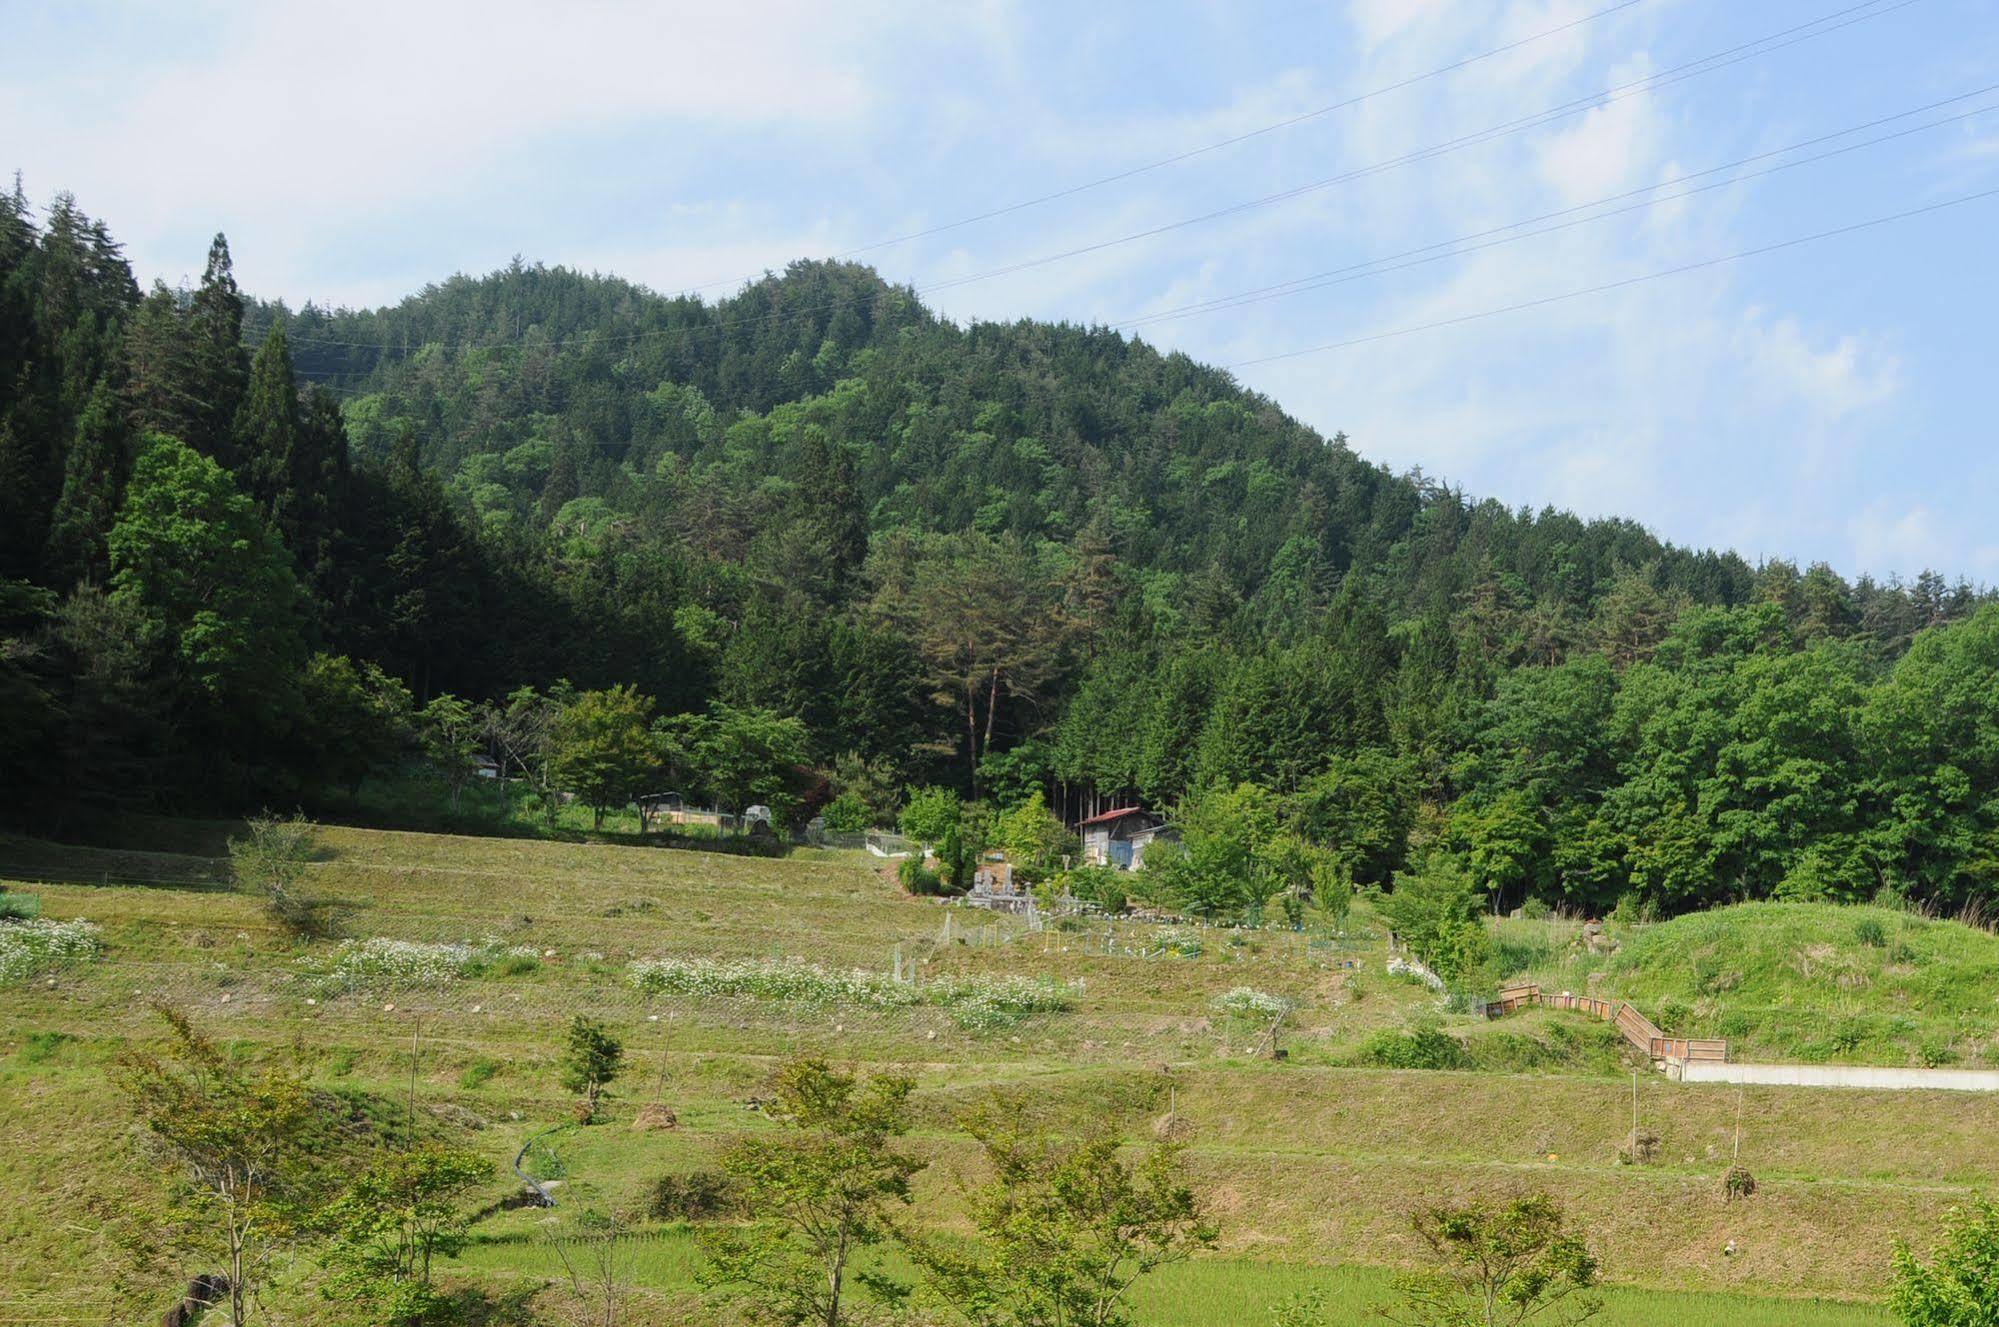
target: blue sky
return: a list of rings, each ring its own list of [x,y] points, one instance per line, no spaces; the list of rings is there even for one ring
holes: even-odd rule
[[[1639,0],[1592,19],[1621,0],[1271,0],[1267,3],[977,3],[423,4],[110,6],[0,3],[0,143],[36,198],[67,188],[124,239],[141,278],[191,279],[213,230],[228,232],[246,288],[295,302],[375,304],[518,255],[716,295],[791,258],[844,252],[1098,179],[1306,113],[1516,42],[1508,52],[1127,180],[859,255],[957,319],[1030,317],[1116,323],[1397,254],[1609,198],[1999,84],[1999,7],[1986,0],[1876,0],[1849,25],[1688,78],[1658,75],[1853,6],[1857,0]],[[1833,157],[1538,236],[1282,297],[1144,325],[1139,335],[1222,365],[1326,433],[1344,429],[1361,454],[1513,503],[1631,516],[1670,539],[1890,576],[1926,568],[1999,583],[1999,437],[1995,437],[1999,196],[1751,259],[1523,311],[1259,364],[1247,362],[1581,290],[1999,187],[1999,109]],[[1575,114],[1273,203],[1056,262],[1041,259],[1384,163],[1615,87],[1629,90]],[[1999,104],[1998,90],[1817,147],[1812,153]]]

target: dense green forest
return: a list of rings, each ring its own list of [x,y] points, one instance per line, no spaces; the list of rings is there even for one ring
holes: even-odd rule
[[[450,779],[482,748],[501,760],[545,730],[662,733],[661,773],[696,791],[785,801],[801,816],[836,794],[886,820],[909,790],[940,785],[999,807],[1041,796],[1067,819],[1137,800],[1206,826],[1312,845],[1358,886],[1440,862],[1508,906],[1528,898],[1598,910],[1627,897],[1670,911],[1733,898],[1910,896],[1952,907],[1999,891],[1999,605],[1935,574],[1891,584],[1665,544],[1632,522],[1514,509],[1370,463],[1215,370],[1104,329],[1039,323],[952,325],[863,266],[803,261],[714,304],[538,264],[446,281],[380,311],[292,310],[241,293],[220,235],[195,289],[140,288],[111,233],[66,196],[35,209],[17,186],[0,204],[0,780],[9,814],[73,824],[121,807],[236,812],[268,806],[336,807],[366,780],[428,756]],[[610,804],[639,789],[609,739],[565,785]]]

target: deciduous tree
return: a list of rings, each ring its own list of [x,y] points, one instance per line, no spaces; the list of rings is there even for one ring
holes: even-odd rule
[[[841,1327],[872,1321],[878,1305],[900,1303],[907,1290],[883,1277],[854,1273],[855,1256],[889,1237],[896,1213],[911,1202],[910,1181],[926,1164],[896,1145],[909,1126],[910,1079],[883,1075],[863,1081],[814,1057],[789,1062],[777,1073],[769,1114],[778,1127],[773,1133],[750,1134],[724,1154],[720,1166],[736,1186],[745,1210],[755,1215],[748,1224],[707,1229],[700,1238],[709,1261],[698,1275],[717,1298],[734,1302],[764,1322]],[[869,1292],[857,1305],[854,1282]]]

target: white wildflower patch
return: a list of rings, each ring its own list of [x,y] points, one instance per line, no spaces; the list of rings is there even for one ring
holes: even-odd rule
[[[630,982],[645,994],[671,996],[735,997],[812,1004],[844,1003],[880,1008],[904,1007],[919,1002],[918,989],[877,973],[859,970],[839,971],[812,964],[782,960],[719,960],[700,958],[668,958],[636,961],[628,969]]]
[[[977,1032],[1014,1027],[1032,1014],[1058,1012],[1069,1007],[1069,991],[1051,981],[1018,976],[945,978],[922,986],[899,982],[887,975],[860,970],[842,971],[797,961],[667,958],[635,961],[627,972],[634,987],[651,996],[743,998],[813,1005],[838,1004],[878,1009],[898,1009],[922,1005],[945,1009],[957,1024]]]
[[[365,940],[349,940],[341,943],[329,968],[322,975],[321,986],[328,991],[354,991],[438,987],[470,974],[485,961],[484,952],[464,944],[420,942],[376,937]]]
[[[974,1031],[991,1031],[1014,1027],[1035,1014],[1063,1012],[1071,1005],[1069,991],[1047,979],[1014,975],[1002,977],[977,977],[946,979],[923,989],[932,1003],[943,1006],[958,1025]]]
[[[1246,986],[1237,986],[1212,1000],[1212,1008],[1223,1014],[1259,1020],[1270,1020],[1289,1013],[1294,1005],[1286,998]]]
[[[94,959],[100,951],[97,925],[84,920],[58,921],[37,917],[0,922],[0,982],[18,981],[48,967]]]

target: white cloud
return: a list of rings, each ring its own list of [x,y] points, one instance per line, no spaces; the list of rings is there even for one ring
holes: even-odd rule
[[[920,31],[930,22],[913,2],[831,7],[799,0],[766,0],[677,8],[595,2],[553,6],[515,0],[410,5],[365,0],[332,8],[277,5],[182,11],[178,24],[213,23],[213,34],[176,56],[147,57],[113,88],[86,88],[115,54],[75,49],[18,102],[31,109],[13,122],[28,145],[30,176],[89,188],[88,205],[133,238],[133,257],[143,269],[173,274],[189,262],[187,231],[220,228],[261,236],[241,269],[247,284],[266,290],[294,290],[305,256],[272,239],[304,226],[310,244],[324,244],[328,225],[365,227],[432,208],[434,224],[452,224],[459,203],[486,197],[493,185],[560,138],[571,152],[638,133],[626,157],[632,171],[675,172],[697,158],[708,135],[781,126],[787,135],[825,138],[862,132],[878,108],[871,68],[883,33]],[[210,210],[211,221],[190,225],[190,204]]]
[[[1795,317],[1768,318],[1759,308],[1744,313],[1732,345],[1750,370],[1748,381],[1765,393],[1785,397],[1825,422],[1835,422],[1860,410],[1885,403],[1897,393],[1901,380],[1900,363],[1892,353],[1853,334],[1843,334],[1822,349],[1812,346]]]
[[[1943,531],[1938,515],[1924,505],[1905,506],[1884,500],[1867,506],[1846,522],[1860,563],[1881,576],[1898,575],[1907,580],[1927,569],[1937,569],[1953,565],[1952,548]]]
[[[1574,206],[1626,190],[1648,170],[1660,130],[1659,115],[1650,93],[1636,93],[1590,110],[1572,128],[1553,134],[1534,148],[1539,173],[1563,206]],[[1643,60],[1621,69],[1612,77],[1611,86],[1623,86],[1649,76]]]
[[[1440,19],[1456,7],[1456,0],[1354,0],[1350,7],[1351,20],[1358,35],[1367,47],[1377,47],[1416,28],[1427,27],[1434,31]]]

